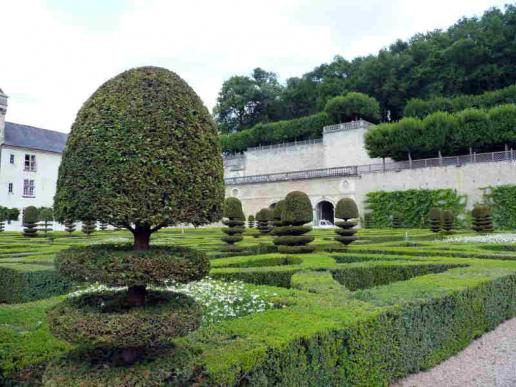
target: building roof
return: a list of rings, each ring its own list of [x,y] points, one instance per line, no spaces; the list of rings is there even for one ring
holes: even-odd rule
[[[19,124],[9,122],[5,122],[5,131],[4,144],[7,145],[51,152],[62,153],[64,149],[68,135],[65,133]]]

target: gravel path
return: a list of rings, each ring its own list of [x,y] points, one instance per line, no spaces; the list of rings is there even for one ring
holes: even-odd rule
[[[489,386],[504,387],[516,387],[516,317],[505,322],[492,331],[475,340],[464,350],[428,371],[411,375],[390,386],[392,387],[485,387]]]

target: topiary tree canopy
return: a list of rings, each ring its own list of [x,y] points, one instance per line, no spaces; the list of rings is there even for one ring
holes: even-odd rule
[[[343,198],[337,202],[335,213],[335,217],[346,220],[351,219],[355,219],[359,217],[358,208],[354,200],[350,198]]]
[[[245,216],[242,207],[241,201],[237,198],[233,197],[225,198],[223,212],[223,217],[227,218],[231,220],[236,220],[245,221]]]
[[[187,83],[174,73],[166,69],[154,67],[142,67],[126,71],[107,81],[87,100],[78,113],[67,142],[60,167],[55,198],[55,213],[57,220],[74,219],[95,219],[121,225],[133,232],[135,249],[148,249],[150,234],[169,224],[184,223],[205,224],[220,220],[224,197],[223,166],[216,125],[200,99]]]
[[[37,223],[39,219],[39,212],[37,208],[33,206],[29,206],[23,209],[23,217],[22,219],[24,228],[23,231],[23,235],[27,237],[33,237],[37,235]]]
[[[293,191],[288,194],[285,199],[283,206],[282,216],[281,218],[282,222],[290,224],[295,226],[299,225],[303,225],[307,223],[312,222],[313,218],[313,211],[311,203],[308,197],[304,192],[298,191]]]

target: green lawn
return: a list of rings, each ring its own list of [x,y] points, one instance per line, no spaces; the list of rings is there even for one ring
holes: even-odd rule
[[[425,230],[361,229],[358,235],[362,238],[344,251],[338,251],[332,239],[332,230],[314,230],[316,250],[313,254],[287,256],[273,252],[271,237],[256,238],[247,234],[242,244],[247,250],[236,257],[219,252],[221,229],[164,229],[154,236],[152,243],[188,246],[205,250],[212,258],[211,278],[245,281],[250,289],[262,291],[276,307],[236,318],[227,318],[208,324],[186,337],[175,340],[178,351],[161,356],[160,360],[138,366],[147,370],[164,369],[174,374],[171,385],[191,384],[193,380],[204,385],[385,385],[407,374],[431,367],[462,349],[475,338],[516,314],[516,252],[513,245],[443,243],[438,235]],[[15,297],[5,297],[16,287],[22,289],[18,296],[24,300],[42,298],[37,301],[0,305],[0,367],[2,376],[11,380],[37,381],[46,362],[72,350],[71,346],[51,336],[46,325],[45,310],[61,299],[58,295],[70,290],[73,285],[58,282],[51,265],[55,252],[73,245],[108,242],[128,242],[131,236],[127,231],[96,232],[90,239],[78,233],[71,237],[55,232],[53,242],[43,238],[27,239],[13,233],[0,233],[0,275],[5,301],[15,302]],[[128,369],[96,370],[91,381],[101,380],[120,385]],[[81,364],[70,360],[69,367],[83,379]]]

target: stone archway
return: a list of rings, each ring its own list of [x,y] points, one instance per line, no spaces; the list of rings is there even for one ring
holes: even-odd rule
[[[316,223],[314,223],[318,226],[319,225],[321,220],[326,220],[334,224],[335,220],[335,216],[334,218],[335,212],[334,206],[331,202],[324,200],[319,202],[316,206]]]

